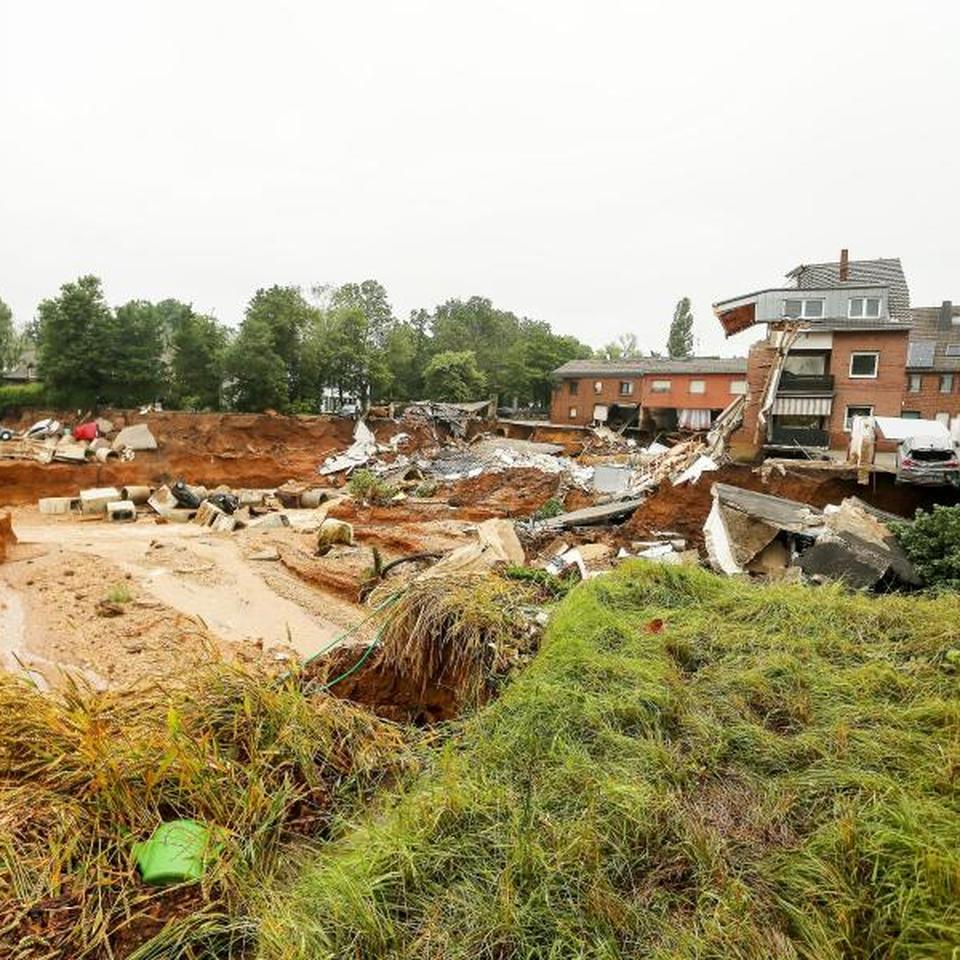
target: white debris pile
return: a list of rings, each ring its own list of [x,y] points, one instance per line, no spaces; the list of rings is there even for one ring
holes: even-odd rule
[[[393,436],[387,444],[380,444],[373,433],[364,422],[358,420],[354,430],[354,440],[350,447],[342,453],[328,458],[317,469],[318,474],[325,476],[351,471],[374,464],[378,455],[388,453],[396,454],[409,438],[407,433],[399,433]]]
[[[445,482],[477,477],[485,473],[496,473],[512,469],[534,469],[550,475],[564,475],[572,485],[588,490],[594,474],[593,467],[582,465],[563,455],[564,448],[560,445],[505,438],[486,438],[469,445],[450,445],[442,448],[430,459],[419,460],[419,465],[425,474]]]

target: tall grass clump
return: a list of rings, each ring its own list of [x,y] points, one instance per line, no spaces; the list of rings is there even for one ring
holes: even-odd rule
[[[0,674],[0,945],[0,956],[49,958],[118,957],[158,958],[239,956],[251,945],[254,925],[249,912],[250,897],[289,840],[323,836],[335,805],[357,803],[398,763],[404,745],[399,729],[329,695],[303,696],[294,677],[285,683],[215,663],[178,686],[102,695],[72,687],[58,695],[43,695],[23,680]],[[131,858],[133,843],[148,838],[159,823],[176,818],[196,819],[220,828],[226,841],[221,855],[203,885],[160,890],[143,886]]]
[[[960,599],[852,595],[839,589],[752,585],[693,570],[633,562],[574,589],[560,605],[537,657],[497,699],[453,730],[422,770],[368,814],[334,827],[334,839],[293,878],[275,886],[261,907],[258,954],[271,960],[355,958],[402,960],[529,960],[536,958],[895,960],[960,957],[960,689],[953,663],[960,645]]]
[[[490,573],[463,573],[418,578],[407,584],[399,598],[384,614],[377,661],[378,669],[394,673],[423,694],[429,686],[448,688],[453,699],[465,710],[481,703],[518,663],[525,661],[538,641],[540,632],[525,614],[534,598],[534,591],[526,585]]]

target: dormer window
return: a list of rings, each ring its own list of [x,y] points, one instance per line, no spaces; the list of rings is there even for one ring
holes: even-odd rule
[[[854,319],[878,319],[881,314],[881,299],[877,297],[857,297],[849,299],[849,306],[848,317]]]
[[[784,303],[784,317],[792,319],[821,319],[824,315],[824,299],[786,299]]]

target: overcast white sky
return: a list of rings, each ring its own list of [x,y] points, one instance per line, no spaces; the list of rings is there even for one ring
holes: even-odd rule
[[[843,245],[856,257],[901,256],[916,306],[959,298],[960,4],[953,2],[616,2],[612,0],[423,0],[131,2],[127,0],[0,0],[0,293],[23,322],[62,282],[92,271],[103,278],[109,301],[176,296],[234,325],[258,285],[379,279],[399,312],[477,293],[596,345],[631,330],[646,348],[662,349],[675,300],[692,296],[700,352],[743,352],[752,336],[724,342],[709,306],[713,301],[775,283],[797,262],[834,259]]]

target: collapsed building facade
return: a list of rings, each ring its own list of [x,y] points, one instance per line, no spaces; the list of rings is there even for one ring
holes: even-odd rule
[[[947,300],[938,308],[911,308],[907,281],[899,259],[850,260],[845,249],[838,261],[798,266],[786,275],[790,285],[765,288],[715,303],[714,311],[728,337],[763,324],[767,335],[750,349],[747,361],[747,398],[742,428],[731,438],[730,450],[743,459],[798,450],[816,453],[847,448],[854,417],[878,416],[930,419],[954,426],[960,413],[960,312]]]

